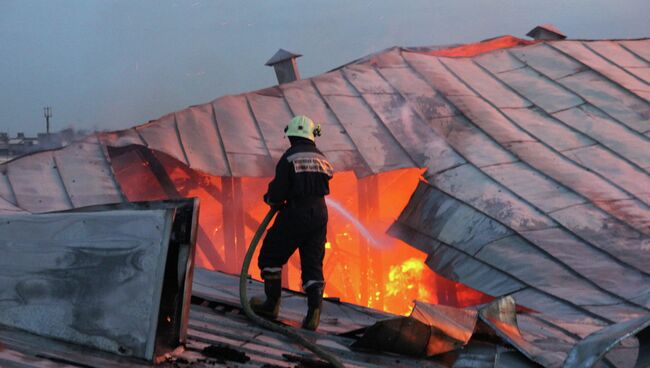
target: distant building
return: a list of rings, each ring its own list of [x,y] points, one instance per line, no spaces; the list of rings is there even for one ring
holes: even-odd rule
[[[17,133],[16,137],[10,137],[7,132],[0,132],[0,163],[4,162],[29,153],[50,149],[54,149],[62,147],[77,139],[86,135],[86,132],[80,131],[75,131],[72,127],[59,132],[51,133],[38,133],[36,137],[28,137],[22,132]]]

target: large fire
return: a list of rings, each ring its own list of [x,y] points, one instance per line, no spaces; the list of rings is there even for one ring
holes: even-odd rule
[[[386,234],[386,230],[395,220],[408,201],[421,176],[419,169],[405,169],[359,179],[351,172],[336,173],[331,182],[331,194],[328,198],[329,220],[324,272],[327,281],[325,296],[398,314],[409,314],[414,299],[434,303],[463,306],[488,301],[488,296],[443,278],[436,274],[425,264],[426,254]],[[111,150],[112,165],[123,191],[129,200],[136,201],[183,197],[200,197],[199,231],[197,238],[196,264],[201,267],[235,274],[239,273],[246,248],[268,208],[262,200],[269,178],[222,178],[199,173],[167,155],[140,147]],[[296,252],[285,269],[284,287],[300,290],[300,261]],[[259,269],[251,267],[252,276],[259,279]]]

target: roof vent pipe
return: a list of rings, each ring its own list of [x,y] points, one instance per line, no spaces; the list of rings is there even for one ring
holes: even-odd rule
[[[536,40],[561,40],[566,39],[566,35],[565,35],[557,28],[552,24],[548,23],[541,25],[537,26],[527,33],[527,37],[528,36]]]
[[[279,85],[280,84],[288,83],[300,79],[300,77],[297,65],[296,59],[302,55],[290,52],[283,49],[279,49],[265,64],[267,66],[271,66],[274,68]]]

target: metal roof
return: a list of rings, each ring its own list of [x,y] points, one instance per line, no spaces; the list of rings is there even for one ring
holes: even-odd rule
[[[303,367],[317,366],[313,354],[294,344],[286,337],[254,325],[241,311],[238,294],[238,277],[197,268],[194,275],[193,295],[186,348],[173,352],[160,362],[162,367],[210,367],[214,366],[259,367],[293,367],[303,359]],[[485,368],[536,367],[510,341],[498,343],[495,339],[475,337],[486,332],[473,332],[478,314],[474,311],[419,304],[416,308],[415,317],[443,329],[447,336],[457,337],[452,330],[457,329],[462,336],[464,349],[431,358],[415,358],[403,355],[353,347],[358,331],[396,316],[363,307],[325,299],[321,324],[317,332],[300,330],[304,336],[337,355],[347,367],[448,367],[451,360],[459,367],[468,364],[472,367]],[[144,362],[54,340],[47,339],[14,329],[0,328],[0,367],[146,367]],[[279,320],[294,326],[302,318],[306,310],[306,298],[303,294],[284,290]],[[530,316],[520,314],[517,320],[529,330],[516,344],[524,344],[522,340],[536,338],[535,342],[555,343],[555,339],[568,339],[563,333],[547,330]],[[494,311],[505,308],[500,304],[494,304],[479,313],[481,318],[479,323],[497,323],[500,315]],[[263,294],[263,284],[252,280],[249,287],[252,294]],[[500,334],[513,334],[512,330],[492,324],[492,328]],[[457,316],[468,318],[475,320],[457,321]],[[375,338],[373,329],[368,329],[368,335]],[[508,316],[514,317],[514,310],[510,308]],[[402,341],[402,345],[414,343],[411,341]],[[535,350],[529,343],[528,349]]]
[[[494,296],[512,295],[517,303],[542,313],[538,319],[563,341],[564,350],[553,348],[560,362],[574,342],[606,326],[648,314],[650,305],[650,39],[582,41],[574,40],[535,42],[503,37],[476,44],[447,48],[391,48],[319,76],[248,93],[222,97],[202,105],[193,106],[131,129],[96,135],[59,150],[36,153],[0,165],[0,196],[4,207],[39,212],[125,200],[110,167],[106,147],[138,144],[166,153],[193,168],[217,176],[272,176],[274,163],[287,146],[282,130],[292,115],[306,114],[323,125],[324,136],[318,143],[339,171],[352,170],[360,176],[408,167],[426,168],[425,178],[390,233],[430,254],[427,262],[436,272]],[[620,366],[613,357],[608,364]]]

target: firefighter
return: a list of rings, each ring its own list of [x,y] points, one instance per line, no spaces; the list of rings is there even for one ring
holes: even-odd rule
[[[277,164],[274,178],[269,184],[264,200],[268,205],[279,209],[275,222],[268,231],[259,254],[258,263],[264,283],[266,300],[254,296],[250,301],[252,309],[259,315],[273,319],[277,318],[279,312],[282,283],[282,268],[297,248],[300,254],[302,285],[308,301],[308,312],[302,323],[302,328],[315,331],[319,323],[325,282],[323,272],[328,214],[324,196],[329,194],[329,182],[333,174],[333,168],[326,158],[316,147],[315,136],[320,136],[320,125],[316,126],[312,120],[305,116],[295,116],[285,129],[285,136],[290,140],[291,146],[282,156]]]

